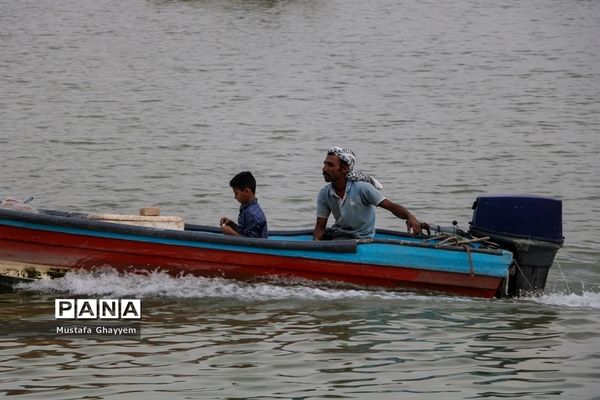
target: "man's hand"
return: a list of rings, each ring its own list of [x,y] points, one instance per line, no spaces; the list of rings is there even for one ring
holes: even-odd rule
[[[417,235],[421,233],[421,223],[411,214],[410,214],[406,221],[407,229],[407,231],[413,235]]]
[[[412,235],[417,235],[421,233],[421,225],[419,221],[404,207],[398,204],[394,203],[387,199],[385,199],[377,206],[379,206],[391,212],[397,217],[405,220],[406,222],[408,232],[414,234]]]

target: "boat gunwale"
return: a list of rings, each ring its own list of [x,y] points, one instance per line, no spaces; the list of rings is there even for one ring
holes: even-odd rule
[[[94,231],[151,237],[166,239],[199,242],[246,247],[253,247],[280,250],[297,250],[318,251],[334,253],[357,253],[357,240],[341,240],[333,242],[315,241],[271,240],[263,238],[251,238],[238,236],[216,235],[220,231],[215,228],[209,231],[195,230],[178,230],[131,225],[109,222],[87,219],[88,213],[51,210],[38,210],[39,214],[5,209],[0,209],[0,218],[30,223],[61,227],[84,229]]]
[[[373,244],[385,244],[406,246],[430,248],[464,252],[466,251],[464,247],[460,246],[440,246],[433,243],[428,243],[417,241],[399,239],[383,238],[367,238],[365,239],[355,239],[358,245]],[[297,230],[282,230],[268,231],[271,236],[287,236],[312,235],[313,231],[309,229],[299,229]],[[221,229],[216,227],[203,225],[191,224],[186,223],[184,228],[194,231],[207,231],[213,233],[221,233]],[[481,253],[493,255],[501,255],[504,250],[493,248],[469,247],[469,251],[476,253]],[[414,238],[408,233],[385,229],[376,229],[377,233],[402,237],[407,238]]]
[[[467,248],[460,246],[440,246],[433,243],[386,238],[349,239],[330,241],[310,241],[278,240],[222,235],[220,229],[216,227],[185,223],[185,230],[177,230],[131,225],[87,219],[88,213],[40,209],[38,214],[7,209],[0,209],[0,218],[6,219],[53,226],[60,226],[104,232],[145,236],[170,239],[212,243],[248,247],[265,248],[279,250],[296,250],[317,251],[335,253],[356,253],[359,245],[380,244],[396,245],[454,251],[467,252]],[[312,235],[312,230],[306,229],[292,230],[268,231],[271,236],[285,236]],[[502,255],[504,250],[484,248],[479,248],[468,246],[469,252],[493,255]],[[407,233],[383,229],[377,229],[377,233],[409,238],[412,237]]]

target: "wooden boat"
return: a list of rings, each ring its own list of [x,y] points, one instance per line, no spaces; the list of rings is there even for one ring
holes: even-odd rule
[[[269,239],[256,239],[223,235],[218,228],[185,223],[184,229],[166,229],[161,227],[129,225],[121,217],[115,222],[107,222],[92,214],[46,210],[37,213],[0,209],[0,264],[36,266],[42,265],[57,271],[66,271],[110,266],[121,271],[133,271],[163,269],[175,274],[188,273],[204,276],[251,280],[265,280],[274,279],[320,281],[328,284],[430,291],[459,295],[487,297],[510,295],[511,273],[515,267],[512,251],[470,236],[464,231],[459,239],[438,234],[415,237],[400,232],[379,230],[374,238],[358,240],[312,241],[311,232],[306,230],[269,232]]]

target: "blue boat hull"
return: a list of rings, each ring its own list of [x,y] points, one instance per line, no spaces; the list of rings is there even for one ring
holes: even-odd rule
[[[238,279],[300,278],[338,284],[409,289],[421,289],[463,295],[491,297],[499,294],[509,274],[512,256],[508,251],[482,248],[478,245],[452,246],[440,246],[439,241],[425,238],[414,238],[399,232],[379,231],[374,239],[314,242],[309,231],[270,232],[270,239],[254,239],[225,236],[216,228],[188,224],[183,231],[149,228],[93,221],[86,218],[86,214],[49,211],[39,214],[0,210],[0,260],[55,266],[70,269],[110,266],[123,270],[142,270],[163,269],[175,273],[181,272]]]

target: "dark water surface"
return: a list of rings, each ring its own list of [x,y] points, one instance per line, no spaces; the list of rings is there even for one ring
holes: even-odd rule
[[[453,398],[600,398],[600,315],[600,167],[600,3],[596,1],[550,0],[516,1],[265,1],[0,1],[0,196],[33,197],[35,207],[134,214],[141,206],[159,206],[163,215],[183,215],[189,223],[215,224],[222,215],[237,216],[237,207],[227,183],[238,170],[251,169],[259,180],[258,196],[273,229],[312,227],[316,193],[323,184],[320,169],[327,147],[340,144],[356,151],[359,166],[383,182],[385,196],[410,208],[421,220],[468,227],[473,199],[484,193],[530,193],[562,199],[565,245],[550,273],[546,294],[539,298],[493,301],[414,294],[238,283],[216,280],[162,276],[121,276],[114,273],[73,275],[57,281],[20,287],[15,292],[0,294],[0,320],[7,325],[51,318],[55,298],[74,296],[142,297],[144,314],[141,340],[103,341],[69,338],[17,337],[7,333],[0,340],[0,393],[9,398],[81,399],[248,398],[314,399],[327,398],[416,399]],[[379,227],[400,228],[403,224],[380,209]]]

